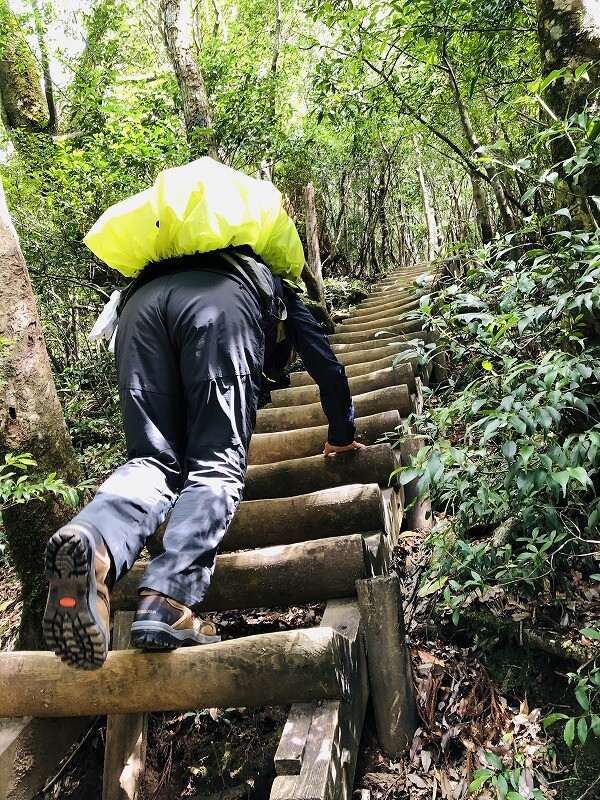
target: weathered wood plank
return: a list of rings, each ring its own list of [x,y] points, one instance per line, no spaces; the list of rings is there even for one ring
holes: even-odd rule
[[[388,340],[396,344],[405,344],[417,339],[428,341],[431,339],[431,332],[417,331],[412,333],[399,333],[395,334],[391,337],[377,337],[374,335],[361,341],[352,343],[348,342],[342,343],[332,343],[332,349],[336,354],[340,361],[344,362],[348,353],[380,348],[382,344]]]
[[[374,337],[378,339],[385,339],[398,336],[410,336],[422,332],[423,326],[421,320],[408,320],[382,326],[374,323],[369,329],[343,333],[331,334],[329,338],[332,345],[345,345],[359,343],[369,340]]]
[[[357,582],[357,589],[366,642],[370,684],[379,741],[385,753],[392,758],[396,758],[409,746],[417,726],[416,708],[409,652],[406,642],[401,595],[397,575],[389,574]]]
[[[327,419],[319,402],[306,405],[283,408],[263,408],[258,411],[255,433],[270,433],[278,431],[312,427],[327,424]],[[356,416],[361,417],[392,410],[397,410],[401,417],[407,417],[412,411],[409,389],[404,385],[400,385],[358,395],[353,398]]]
[[[365,349],[360,349],[339,353],[338,357],[341,362],[347,368],[352,365],[370,363],[375,360],[385,357],[414,349],[414,347],[404,342],[385,340],[376,340],[373,344],[369,343]]]
[[[428,496],[418,498],[417,490],[418,479],[416,478],[404,485],[405,501],[404,527],[408,530],[421,531],[430,531],[433,523],[431,509],[431,503]],[[413,458],[417,456],[426,441],[424,436],[409,434],[402,440],[400,448],[402,466],[411,466]]]
[[[296,725],[284,731],[284,735],[298,738],[297,749],[304,744],[302,758],[294,762],[299,772],[295,775],[279,773],[273,784],[270,800],[350,800],[360,738],[369,691],[364,650],[362,644],[360,616],[355,601],[338,601],[329,602],[321,624],[331,627],[344,637],[352,668],[345,677],[348,689],[348,701],[319,703],[311,717],[308,734],[302,743],[302,737],[306,727],[307,720],[300,726],[298,709],[294,708]],[[282,752],[286,751],[287,745],[282,741],[280,747]]]
[[[385,368],[354,377],[349,378],[349,386],[352,394],[362,394],[395,385],[406,384],[411,392],[415,392],[415,374],[412,365],[408,363],[400,363],[395,367],[389,366]],[[320,390],[317,385],[294,387],[271,391],[271,402],[273,406],[280,407],[294,405],[300,405],[319,402]]]
[[[228,551],[288,544],[333,536],[342,536],[362,531],[384,529],[395,522],[388,509],[388,489],[382,490],[377,484],[349,484],[291,497],[241,502],[223,541],[222,551]]]
[[[384,487],[389,485],[390,476],[395,467],[394,454],[390,445],[382,444],[366,447],[358,450],[326,456],[320,455],[249,467],[246,474],[244,497],[248,500],[283,497],[289,496],[293,493],[303,494],[345,484],[375,482]]]
[[[347,696],[346,678],[350,670],[348,649],[339,634],[327,627],[264,634],[195,647],[183,648],[170,652],[115,651],[109,653],[106,661],[100,670],[89,671],[73,669],[49,652],[13,652],[0,654],[0,716],[35,716],[53,717],[68,710],[72,716],[149,711],[187,710],[197,708],[278,705],[322,699],[339,699]]]
[[[361,376],[381,369],[385,369],[392,366],[397,354],[391,350],[382,357],[375,360],[369,360],[362,363],[357,363],[348,365],[344,364],[346,376],[349,378]],[[294,388],[302,386],[311,386],[316,383],[308,373],[303,371],[290,374],[290,387]],[[417,364],[417,358],[406,360],[404,363],[408,364],[414,369]]]
[[[317,702],[310,703],[294,704],[289,714],[275,756],[275,766],[277,775],[296,775],[300,773],[313,716],[317,707]]]
[[[322,454],[328,434],[328,425],[323,425],[315,427],[261,434],[254,434],[251,440],[249,452],[249,465],[265,464]],[[395,429],[400,423],[401,418],[397,411],[393,410],[355,419],[356,431],[356,440],[366,445],[372,445],[384,434]]]
[[[355,580],[367,576],[364,559],[364,547],[361,534],[355,534],[236,553],[218,555],[214,578],[207,594],[199,608],[206,611],[284,606],[323,601],[333,597],[355,596]],[[145,570],[145,564],[138,562],[123,579],[116,584],[112,594],[112,604],[115,609],[134,610],[137,604],[137,588]]]
[[[145,766],[146,750],[147,716],[144,712],[136,714],[110,714],[107,718],[103,780],[102,800],[138,800]],[[130,650],[130,632],[134,617],[134,612],[117,612],[113,617],[112,650]]]
[[[372,323],[381,320],[387,322],[396,319],[398,315],[414,310],[419,307],[419,299],[414,297],[398,302],[394,302],[379,307],[373,310],[364,309],[361,314],[361,309],[351,312],[349,316],[345,318],[343,322],[336,326],[336,330],[340,332],[352,330],[357,330]]]

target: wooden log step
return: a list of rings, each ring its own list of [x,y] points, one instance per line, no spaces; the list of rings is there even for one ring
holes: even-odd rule
[[[376,315],[372,318],[363,321],[349,322],[342,323],[336,326],[336,333],[352,333],[364,331],[369,331],[378,326],[378,330],[403,321],[399,319],[400,315],[405,314],[404,310],[394,309],[388,312]],[[415,310],[410,307],[409,311]],[[404,320],[407,322],[410,320]]]
[[[415,392],[415,375],[411,363],[404,362],[395,367],[388,366],[384,369],[370,372],[366,374],[349,378],[349,384],[352,394],[361,394],[390,386],[406,384],[411,392]],[[303,405],[318,402],[320,397],[320,388],[315,385],[309,386],[272,390],[271,395],[271,404],[275,407],[282,407],[294,405]]]
[[[399,333],[395,334],[391,337],[382,336],[372,337],[363,341],[354,343],[347,342],[341,343],[332,343],[332,349],[340,361],[344,362],[348,353],[370,350],[371,349],[380,349],[383,343],[390,339],[394,345],[405,345],[411,341],[419,339],[428,342],[433,340],[433,336],[432,332],[419,331],[411,333]]]
[[[330,344],[341,344],[358,343],[376,336],[378,338],[389,338],[399,334],[406,335],[423,330],[423,323],[419,320],[409,320],[411,321],[400,322],[389,325],[375,325],[367,330],[344,333],[337,333],[329,335]]]
[[[393,352],[389,352],[382,358],[375,360],[369,360],[365,362],[348,365],[344,365],[346,376],[351,378],[363,375],[393,366],[393,363],[397,353]],[[307,372],[302,372],[290,373],[290,386],[293,388],[301,386],[307,386],[314,385],[314,380]],[[417,364],[417,358],[412,358],[398,363],[410,364],[414,369]]]
[[[203,611],[217,611],[263,607],[271,608],[324,601],[336,597],[350,597],[355,595],[355,580],[371,576],[372,557],[368,554],[363,535],[359,533],[346,536],[337,536],[293,544],[218,555],[214,577],[209,590],[199,607]],[[138,600],[137,589],[147,564],[138,561],[125,577],[115,585],[111,598],[113,610],[135,610]]]
[[[376,307],[382,303],[392,300],[404,299],[411,296],[414,298],[417,290],[412,278],[407,278],[387,286],[372,294],[360,304],[360,308],[372,308]]]
[[[263,408],[258,411],[255,433],[272,433],[278,431],[287,431],[300,428],[308,428],[327,424],[327,419],[319,402],[306,405],[283,408]],[[401,417],[407,417],[412,411],[412,405],[410,399],[410,393],[406,385],[388,387],[377,391],[358,395],[353,398],[356,417],[368,416],[386,411],[397,410]]]
[[[320,455],[283,461],[270,464],[250,466],[247,471],[244,492],[244,497],[248,500],[289,497],[295,494],[303,494],[346,484],[365,483],[376,483],[384,487],[389,485],[390,475],[397,465],[395,452],[389,444],[380,444],[345,453],[339,453],[325,457]]]
[[[386,357],[410,350],[414,350],[414,345],[404,342],[400,342],[396,340],[373,340],[373,343],[368,343],[365,349],[345,350],[337,355],[346,368],[358,364],[370,364],[382,358]],[[296,374],[292,373],[290,378]]]
[[[396,490],[392,488],[383,490],[375,483],[345,485],[291,497],[249,501],[242,501],[224,538],[221,552],[289,544],[332,536],[342,536],[363,531],[382,530],[393,538],[398,533],[401,522],[402,509]]]
[[[419,304],[419,299],[413,296],[399,301],[397,300],[387,301],[376,307],[366,308],[359,307],[348,315],[338,327],[345,327],[349,324],[356,324],[375,320],[380,316],[389,316],[395,313],[399,314],[417,308]]]
[[[252,501],[245,501],[241,503],[224,537],[220,551],[225,552],[290,544],[333,536],[343,536],[363,531],[382,530],[393,546],[397,541],[402,523],[404,494],[401,486],[394,486],[382,490],[377,484],[351,484],[296,496]],[[161,543],[163,528],[154,537],[154,545],[150,551],[153,556],[162,553]]]
[[[249,465],[264,464],[287,460],[291,458],[299,458],[321,454],[328,436],[328,425],[263,434],[254,434],[251,440],[249,452]],[[356,431],[356,439],[363,444],[368,445],[374,444],[384,433],[394,430],[400,423],[400,416],[397,411],[389,411],[355,419]]]
[[[0,717],[56,717],[68,711],[71,716],[95,715],[216,708],[282,705],[319,699],[343,699],[347,693],[346,678],[352,669],[346,640],[329,627],[266,634],[195,647],[183,648],[167,653],[150,653],[128,650],[110,652],[102,669],[91,671],[73,669],[49,652],[12,652],[0,654]]]
[[[329,601],[322,623],[345,637],[351,665],[348,676],[350,700],[293,705],[275,756],[276,777],[271,789],[270,800],[350,800],[359,746],[369,692],[364,650],[362,643],[360,614],[354,601]]]
[[[415,288],[411,286],[406,286],[402,287],[391,287],[377,293],[372,294],[357,307],[357,311],[365,313],[369,313],[391,304],[401,304],[411,302],[415,300]]]

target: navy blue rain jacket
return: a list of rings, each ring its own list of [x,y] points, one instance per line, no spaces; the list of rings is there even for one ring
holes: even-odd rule
[[[278,319],[272,315],[266,331],[264,374],[271,380],[276,379],[282,372],[293,348],[302,360],[305,368],[319,387],[321,403],[329,424],[328,443],[335,446],[345,446],[352,443],[355,437],[354,408],[348,382],[343,365],[338,361],[324,332],[308,309],[292,289],[279,278],[274,277],[276,296],[282,301],[287,311],[285,322],[285,339],[277,343]]]

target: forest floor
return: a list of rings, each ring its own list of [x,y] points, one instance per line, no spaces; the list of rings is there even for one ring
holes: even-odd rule
[[[430,556],[424,535],[409,533],[402,535],[395,552],[395,567],[401,582],[406,605],[406,618],[420,722],[409,751],[399,759],[387,759],[377,744],[371,708],[367,713],[355,779],[353,800],[459,800],[468,796],[489,800],[533,800],[549,798],[560,800],[598,800],[600,796],[600,746],[593,736],[585,749],[572,752],[564,745],[559,723],[554,739],[542,724],[545,716],[554,711],[575,714],[565,676],[576,668],[576,664],[525,646],[508,628],[493,624],[493,617],[513,623],[517,629],[534,622],[539,630],[548,624],[542,597],[528,605],[492,593],[490,597],[470,599],[477,628],[447,625],[437,610],[435,593],[420,598],[417,585]],[[180,797],[228,800],[267,800],[274,775],[273,758],[288,708],[229,708],[150,715],[148,758],[143,800],[173,800]],[[57,779],[32,800],[100,800],[105,720],[95,719]],[[224,639],[319,624],[323,606],[212,615]],[[594,649],[576,631],[600,606],[600,585],[577,585],[578,575],[572,575],[577,596],[564,611],[561,622],[563,636],[570,633],[573,646]],[[20,614],[19,585],[12,571],[4,569],[0,586],[0,644],[3,650],[13,648]],[[469,792],[469,785],[482,768],[491,773],[477,792]]]

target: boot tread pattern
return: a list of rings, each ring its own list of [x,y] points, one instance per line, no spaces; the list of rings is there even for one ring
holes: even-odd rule
[[[49,542],[46,553],[46,576],[50,583],[49,595],[43,623],[43,634],[47,644],[67,664],[83,669],[97,669],[105,662],[107,650],[107,634],[97,609],[96,582],[93,561],[93,548],[85,535],[76,530],[63,530],[56,533]],[[61,605],[61,598],[73,598],[76,604]]]

